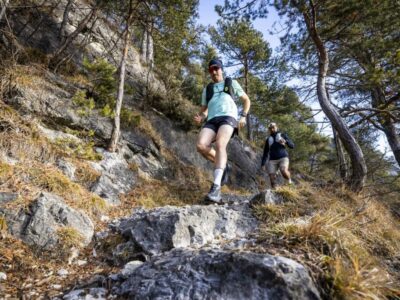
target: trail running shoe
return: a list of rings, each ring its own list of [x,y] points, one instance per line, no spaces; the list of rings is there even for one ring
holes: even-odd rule
[[[218,203],[221,201],[221,187],[218,185],[213,183],[208,194],[207,193],[206,199],[213,202]]]
[[[229,163],[228,163],[225,168],[223,174],[221,182],[221,186],[228,184],[229,178],[229,173],[231,169],[231,167]]]

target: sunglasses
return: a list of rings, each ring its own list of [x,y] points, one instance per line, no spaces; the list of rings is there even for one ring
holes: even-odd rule
[[[212,72],[217,71],[221,68],[217,66],[211,66],[213,67],[209,67],[209,73],[214,73]]]

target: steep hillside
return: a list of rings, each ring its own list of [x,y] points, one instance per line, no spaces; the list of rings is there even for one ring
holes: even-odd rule
[[[18,36],[1,35],[0,98],[0,298],[43,299],[84,299],[90,295],[102,299],[147,299],[151,298],[212,299],[394,299],[400,298],[400,230],[397,216],[376,199],[365,194],[353,194],[343,187],[297,174],[295,186],[283,186],[275,191],[270,190],[266,175],[259,171],[262,150],[236,136],[229,144],[229,160],[232,166],[228,187],[223,187],[223,205],[205,205],[203,200],[211,182],[212,166],[196,152],[197,127],[190,121],[198,108],[179,94],[173,101],[153,67],[143,63],[134,47],[130,48],[127,64],[128,77],[123,109],[121,138],[116,153],[106,151],[112,128],[112,114],[106,112],[85,60],[106,59],[105,68],[118,68],[122,45],[113,22],[103,15],[94,25],[91,42],[83,43],[83,34],[67,47],[68,61],[55,69],[48,66],[51,55],[62,43],[58,36],[63,11],[59,9],[26,11],[22,8],[13,10],[12,26]],[[84,16],[82,9],[71,10],[67,33],[72,33]]]

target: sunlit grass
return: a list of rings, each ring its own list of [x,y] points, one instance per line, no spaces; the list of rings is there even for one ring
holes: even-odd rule
[[[291,257],[318,270],[316,275],[323,293],[331,298],[350,299],[381,299],[398,294],[400,290],[390,267],[382,262],[389,261],[400,253],[400,229],[398,224],[383,205],[372,199],[366,202],[361,195],[357,195],[343,188],[336,187],[321,189],[312,187],[308,184],[302,183],[294,188],[281,187],[277,192],[287,200],[281,205],[259,205],[254,207],[254,213],[263,224],[260,230],[259,242],[269,248],[273,245],[280,251],[285,249],[292,253]],[[311,261],[299,257],[298,253],[304,253]]]

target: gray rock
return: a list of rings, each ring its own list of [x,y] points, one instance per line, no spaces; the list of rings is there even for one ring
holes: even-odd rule
[[[3,204],[11,202],[15,200],[20,196],[18,195],[20,194],[16,193],[0,192],[0,205]]]
[[[218,239],[232,239],[246,237],[256,229],[258,225],[256,219],[252,216],[251,211],[247,205],[217,206],[198,206],[175,207],[169,206],[148,211],[139,208],[131,217],[121,221],[117,229],[120,232],[146,253],[153,255],[167,251],[173,248],[184,247],[200,247],[208,243],[218,241]]]
[[[72,291],[65,295],[64,295],[62,299],[65,300],[106,300],[107,292],[107,290],[103,288],[89,288],[87,289],[81,289]]]
[[[28,244],[40,247],[46,249],[51,249],[59,240],[57,232],[58,229],[67,226],[73,228],[82,236],[84,245],[86,245],[91,241],[94,231],[94,227],[89,217],[82,212],[77,211],[66,204],[63,199],[53,194],[42,192],[39,196],[30,206],[28,211],[21,209],[18,211],[3,210],[10,233],[20,238]],[[3,211],[0,208],[0,213]]]
[[[4,281],[7,280],[7,275],[5,273],[1,272],[0,273],[0,281]]]
[[[143,264],[143,262],[141,261],[130,261],[132,262],[128,262],[121,271],[121,274],[126,277],[130,276],[137,268]]]
[[[77,137],[71,134],[62,132],[62,131],[53,130],[45,127],[39,124],[37,124],[37,127],[42,134],[50,140],[54,142],[54,141],[61,140],[69,140],[73,141],[77,143],[81,143],[82,141]]]
[[[113,260],[115,265],[121,265],[133,260],[141,259],[142,258],[146,259],[147,258],[141,251],[132,241],[128,241],[128,242],[120,244],[115,247],[112,252]]]
[[[60,269],[57,273],[58,275],[62,277],[66,277],[68,274],[69,276],[69,274],[68,270],[64,269]]]
[[[175,249],[160,256],[155,256],[151,260],[136,268],[130,276],[120,284],[115,284],[112,290],[113,294],[132,299],[227,299],[231,300],[240,299],[277,299],[281,300],[292,299],[320,299],[319,293],[306,270],[303,266],[292,260],[276,256],[242,252],[237,253],[213,250],[199,250]]]
[[[252,149],[236,136],[228,143],[228,155],[229,161],[232,166],[232,170],[230,176],[230,184],[238,187],[243,188],[254,191],[258,191],[258,186],[256,176],[263,176],[266,180],[267,176],[266,173],[259,173],[259,167],[261,163],[261,153],[255,153]]]
[[[99,148],[96,150],[103,154],[103,158],[99,163],[92,162],[91,164],[94,169],[101,173],[101,175],[91,188],[91,191],[97,194],[104,199],[111,205],[117,205],[120,203],[119,194],[130,191],[136,182],[137,176],[135,172],[130,169],[125,159],[120,154],[108,152]]]
[[[263,204],[282,204],[284,201],[283,197],[280,195],[273,192],[272,190],[268,189],[256,195],[250,200],[250,204],[251,206]]]
[[[63,172],[63,174],[67,176],[70,180],[74,181],[76,180],[75,175],[76,167],[71,163],[63,159],[58,159],[56,162],[57,167]]]

